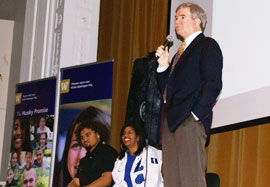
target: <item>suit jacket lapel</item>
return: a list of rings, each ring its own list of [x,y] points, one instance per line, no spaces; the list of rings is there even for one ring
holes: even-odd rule
[[[177,62],[175,69],[177,66],[181,66],[179,65],[185,62],[185,60],[184,60],[193,50],[194,52],[193,48],[197,46],[198,42],[205,37],[203,33],[200,33],[190,44],[185,50],[178,61],[178,64]]]

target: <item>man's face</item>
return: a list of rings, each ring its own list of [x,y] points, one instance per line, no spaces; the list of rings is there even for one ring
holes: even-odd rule
[[[32,153],[30,152],[26,152],[25,160],[26,164],[26,168],[30,168],[32,161]]]
[[[175,27],[176,33],[185,39],[190,35],[193,34],[193,33],[201,30],[200,27],[200,19],[197,18],[193,19],[191,14],[189,6],[185,8],[181,8],[176,12],[175,19]]]
[[[43,160],[43,154],[42,150],[37,150],[36,155],[36,160],[38,165],[41,165]]]
[[[19,149],[22,148],[24,136],[23,131],[21,127],[21,123],[20,120],[16,119],[14,124],[13,133],[13,145],[15,149]]]
[[[93,151],[96,146],[99,142],[100,141],[98,133],[97,133],[91,129],[85,128],[81,131],[80,136],[81,142],[84,147],[86,150],[90,150],[90,152]]]
[[[31,170],[24,170],[23,179],[23,185],[21,186],[26,187],[36,187],[37,180],[36,179],[35,169],[33,168],[29,169]]]

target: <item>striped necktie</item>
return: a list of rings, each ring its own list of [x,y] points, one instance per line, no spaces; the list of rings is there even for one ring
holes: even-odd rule
[[[184,51],[186,44],[186,43],[187,42],[183,41],[180,46],[178,50],[178,53],[177,53],[172,65],[171,71],[170,72],[170,76],[173,71],[175,66],[179,60],[181,56]]]
[[[172,65],[170,73],[171,74],[169,75],[170,77],[172,73],[175,67],[175,66],[179,60],[181,56],[184,51],[186,44],[186,43],[187,42],[183,41],[180,46],[178,50],[178,52],[177,52]],[[167,87],[166,85],[163,95],[164,104],[165,103],[166,103]]]

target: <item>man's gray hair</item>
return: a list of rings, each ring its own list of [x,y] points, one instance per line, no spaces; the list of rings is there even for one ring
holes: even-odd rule
[[[202,31],[204,31],[206,26],[207,21],[207,17],[204,10],[198,5],[193,3],[188,2],[180,4],[176,9],[176,13],[180,8],[190,8],[190,11],[193,19],[198,18],[202,21],[201,22],[200,26]]]

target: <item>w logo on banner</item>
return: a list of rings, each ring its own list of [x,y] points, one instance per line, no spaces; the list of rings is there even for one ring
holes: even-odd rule
[[[60,91],[61,95],[63,93],[68,93],[70,89],[70,79],[64,79],[66,80],[62,80],[61,83],[60,87]]]
[[[16,105],[17,104],[21,104],[22,94],[23,93],[16,93],[15,100]]]

